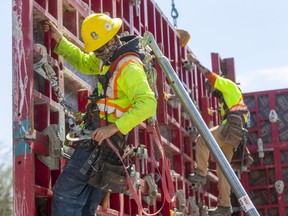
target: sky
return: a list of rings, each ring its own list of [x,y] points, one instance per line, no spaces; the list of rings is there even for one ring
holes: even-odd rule
[[[241,88],[244,93],[251,92],[284,88],[288,88],[288,0],[241,0],[236,1],[226,0],[203,0],[199,1],[191,0],[187,1],[181,0],[173,0],[179,15],[177,19],[177,28],[187,30],[190,35],[189,47],[197,57],[207,68],[211,69],[211,52],[219,53],[221,58],[234,58],[236,77],[236,81],[240,83]],[[171,0],[154,0],[173,25]]]
[[[191,0],[174,0],[175,7],[179,15],[177,19],[177,28],[187,30],[191,37],[188,45],[193,52],[197,57],[207,68],[211,69],[211,52],[219,53],[221,58],[229,58],[233,57],[235,62],[236,81],[240,83],[241,88],[244,93],[250,92],[288,88],[288,29],[287,25],[288,17],[288,0],[241,0],[236,1],[226,0],[203,0],[199,1]],[[1,56],[0,60],[2,76],[0,80],[2,102],[0,106],[0,165],[4,163],[10,163],[12,159],[12,52],[11,48],[12,38],[12,3],[8,0],[2,0],[0,3],[0,23],[1,29],[0,40]],[[166,0],[155,0],[155,1],[173,26],[173,20],[171,16],[172,1]]]
[[[0,64],[1,65],[0,74],[2,75],[0,79],[0,85],[1,93],[0,93],[2,101],[0,105],[0,121],[1,119],[0,128],[0,165],[7,165],[12,164],[12,102],[12,50],[11,46],[12,42],[12,4],[10,0],[0,0],[0,24],[1,28],[0,39],[0,47],[1,51]]]

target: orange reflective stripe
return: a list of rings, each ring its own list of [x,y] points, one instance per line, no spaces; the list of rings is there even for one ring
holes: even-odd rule
[[[235,105],[229,109],[234,111],[235,109],[235,111],[242,108],[246,109],[247,107],[245,105],[237,104]]]
[[[117,104],[109,102],[109,99],[106,99],[106,104],[105,101],[102,99],[97,102],[100,112],[100,114],[105,115],[105,110],[108,114],[112,114],[118,117],[122,116],[123,114],[124,113],[128,111],[132,106],[133,105],[129,105],[129,106],[124,108],[117,105]]]
[[[105,99],[101,99],[97,101],[97,104],[105,104]]]
[[[127,65],[131,63],[135,63],[139,65],[139,66],[143,68],[142,64],[141,64],[134,59],[131,59],[124,62],[124,63],[119,66],[119,69],[117,74],[115,78],[114,84],[113,88],[114,86],[114,95],[116,99],[118,96],[118,92],[117,81],[120,77],[121,74],[123,70]],[[136,57],[134,56],[133,56],[134,58]]]
[[[116,108],[121,111],[124,112],[128,111],[132,106],[133,105],[129,105],[129,106],[125,108],[121,107],[114,103],[110,102],[108,98],[106,100],[106,104],[105,101],[102,99],[96,102],[99,104],[100,104],[108,106],[115,108]]]
[[[247,110],[247,107],[244,103],[242,97],[241,97],[238,103],[232,106],[229,110],[232,111],[236,111],[236,112],[241,110],[244,111],[242,110]]]
[[[116,109],[122,111],[120,112],[125,112],[129,110],[132,106],[133,105],[129,105],[129,106],[125,108],[121,107],[116,104],[112,103],[108,101],[106,103],[107,107],[108,106],[116,108]]]
[[[100,111],[100,115],[105,116],[105,112],[101,110]]]
[[[122,116],[125,112],[122,112],[116,109],[116,111],[114,108],[114,111],[110,113],[106,113],[109,115],[111,115],[115,118],[118,118]],[[105,111],[100,110],[100,115],[105,116],[106,116],[106,115]]]
[[[132,106],[130,103],[130,105],[126,107],[122,107],[118,104],[117,103],[113,103],[113,99],[116,99],[117,102],[118,94],[118,89],[117,82],[120,77],[122,72],[127,65],[131,63],[135,63],[141,67],[143,70],[143,66],[141,61],[137,56],[133,55],[128,55],[124,57],[116,64],[120,65],[115,70],[115,66],[111,69],[115,71],[111,71],[112,75],[112,76],[109,81],[111,85],[107,88],[106,93],[106,97],[107,98],[98,100],[97,103],[100,111],[100,115],[111,114],[115,118],[121,117],[124,113],[128,111]]]

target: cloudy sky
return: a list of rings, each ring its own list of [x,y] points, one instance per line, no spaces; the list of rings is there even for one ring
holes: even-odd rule
[[[191,37],[188,45],[204,65],[211,69],[211,61],[210,56],[211,52],[218,52],[222,58],[228,58],[233,57],[235,61],[236,81],[241,83],[242,92],[251,92],[275,89],[287,88],[288,80],[288,30],[287,26],[288,16],[288,0],[243,0],[239,1],[223,0],[208,0],[194,1],[174,0],[175,6],[179,14],[177,21],[177,27],[186,30],[190,33]],[[0,23],[1,29],[0,39],[1,57],[0,59],[2,76],[0,80],[2,102],[0,106],[0,164],[11,160],[12,152],[12,105],[12,65],[11,61],[12,11],[11,1],[7,0],[0,1]],[[166,17],[173,23],[171,16],[171,0],[156,0],[156,2],[162,10]]]
[[[203,64],[211,69],[211,59],[210,55],[213,51],[220,54],[221,58],[228,58],[233,57],[235,62],[236,80],[241,83],[241,88],[243,92],[251,92],[284,88],[288,88],[288,30],[287,26],[288,16],[288,0],[274,0],[273,2],[269,0],[243,0],[239,1],[223,0],[203,0],[199,1],[191,0],[187,1],[181,0],[174,0],[175,6],[178,12],[177,27],[188,31],[191,37],[188,44],[194,53]],[[174,20],[171,18],[172,0],[155,0],[155,1],[172,24]]]

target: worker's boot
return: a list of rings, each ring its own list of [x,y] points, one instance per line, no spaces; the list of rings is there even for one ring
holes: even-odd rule
[[[233,212],[231,207],[221,206],[217,206],[217,207],[210,209],[209,210],[209,216],[213,215],[214,216],[230,216]]]
[[[195,172],[195,173],[188,174],[187,176],[187,180],[191,182],[191,183],[195,183],[202,184],[200,185],[206,184],[206,177],[204,176],[202,176]]]

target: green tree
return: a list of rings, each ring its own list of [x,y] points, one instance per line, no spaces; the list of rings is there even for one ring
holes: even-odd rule
[[[13,201],[12,182],[12,166],[11,166],[0,164],[0,215],[3,216],[12,216],[13,214]]]

